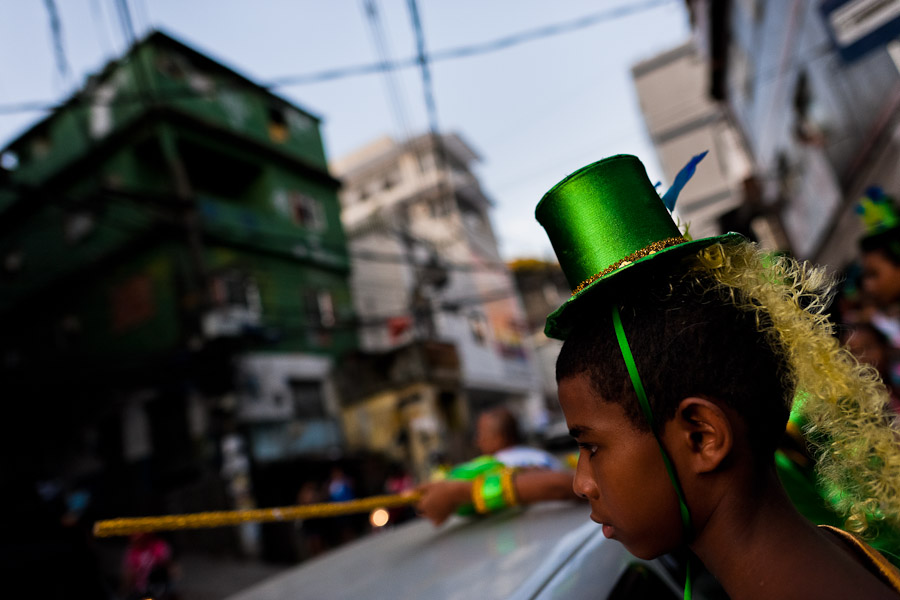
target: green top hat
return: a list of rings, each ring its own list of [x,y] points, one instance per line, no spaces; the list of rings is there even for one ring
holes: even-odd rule
[[[718,242],[742,238],[734,233],[691,241],[683,237],[662,200],[648,178],[644,166],[636,156],[616,155],[588,165],[568,176],[546,193],[536,207],[536,218],[545,229],[573,292],[570,298],[547,318],[545,332],[548,337],[564,340],[573,327],[572,319],[576,304],[588,295],[610,294],[615,288],[611,282],[622,280],[622,273],[647,273],[646,264],[662,265],[664,260],[686,255]]]

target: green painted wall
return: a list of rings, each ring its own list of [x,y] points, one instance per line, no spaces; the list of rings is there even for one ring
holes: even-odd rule
[[[181,336],[180,309],[181,284],[179,275],[187,258],[178,246],[168,242],[117,266],[109,272],[91,281],[82,295],[78,299],[74,312],[83,323],[83,352],[89,357],[99,360],[110,360],[117,364],[134,362],[144,358],[170,351],[178,345]]]
[[[340,217],[336,182],[328,176],[318,120],[165,36],[155,35],[122,60],[112,63],[89,83],[94,106],[76,97],[9,147],[18,156],[18,167],[10,173],[14,193],[0,193],[0,221],[18,213],[0,244],[2,253],[20,252],[23,266],[0,282],[0,321],[38,319],[29,312],[33,297],[57,311],[56,317],[74,316],[79,324],[78,345],[83,357],[113,363],[132,362],[181,347],[189,333],[185,326],[198,299],[187,282],[196,281],[197,269],[181,225],[191,205],[177,200],[173,164],[182,164],[194,193],[206,271],[210,276],[229,268],[248,273],[259,286],[263,326],[275,335],[247,342],[265,350],[338,355],[357,346],[348,281],[349,259]],[[328,291],[333,301],[336,324],[320,328],[309,323],[311,291]],[[153,104],[172,108],[190,117],[173,123],[168,112],[127,131]],[[66,226],[73,216],[87,216],[93,221],[79,240],[66,239]],[[298,198],[315,206],[315,224],[296,211]],[[16,211],[25,202],[41,203],[36,210]],[[163,141],[171,141],[168,158],[163,150]],[[278,152],[261,152],[259,143]],[[65,302],[57,302],[56,294],[65,294]]]
[[[21,254],[22,266],[13,273],[7,274],[0,285],[0,313],[17,307],[34,293],[75,272],[86,269],[115,254],[125,245],[143,235],[147,235],[154,226],[153,215],[134,203],[121,202],[107,205],[97,212],[86,209],[71,210],[62,203],[52,203],[29,218],[4,239],[0,244],[4,254],[16,252]],[[67,227],[73,227],[70,220],[79,218],[93,219],[93,225],[77,240],[66,235]]]
[[[212,246],[207,251],[207,264],[212,272],[232,269],[251,275],[258,287],[262,306],[262,324],[273,336],[273,341],[264,348],[272,351],[307,352],[336,356],[355,348],[357,344],[352,302],[346,275],[323,269],[305,266],[295,259],[244,251],[234,247]],[[333,301],[335,324],[330,327],[319,327],[310,320],[310,292],[325,291],[330,293]]]
[[[327,164],[317,118],[256,86],[236,73],[202,56],[161,34],[155,34],[124,58],[107,66],[102,73],[90,79],[87,88],[9,147],[17,156],[19,165],[13,174],[15,182],[31,185],[38,185],[90,150],[92,145],[100,142],[129,125],[155,105],[184,112],[197,120],[266,145],[325,172]]]
[[[210,71],[205,61],[193,55],[165,45],[149,49],[144,55],[149,67],[146,71],[151,74],[154,94],[164,103],[185,111],[199,119],[212,122],[288,153],[323,169],[327,166],[317,118],[271,95],[262,93],[260,89],[232,73],[218,70]]]

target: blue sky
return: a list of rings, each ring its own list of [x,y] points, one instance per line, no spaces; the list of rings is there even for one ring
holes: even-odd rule
[[[428,50],[435,52],[483,42],[627,6],[650,8],[571,32],[532,41],[482,55],[434,62],[431,69],[441,130],[458,132],[483,159],[476,171],[496,207],[492,218],[505,258],[553,255],[542,229],[534,221],[533,210],[540,197],[561,178],[585,164],[613,154],[632,153],[642,157],[654,182],[661,174],[640,114],[630,74],[631,65],[684,42],[690,35],[684,0],[417,0]],[[362,0],[127,0],[136,35],[157,27],[258,82],[380,60]],[[128,39],[114,0],[54,0],[60,18],[66,73],[59,72],[46,1],[5,0],[0,28],[0,106],[36,101],[51,104],[62,100],[108,60],[123,53]],[[428,126],[418,69],[403,69],[393,73],[394,88],[401,99],[403,120],[391,108],[385,74],[372,74],[332,81],[277,88],[279,94],[322,118],[327,154],[334,159],[386,133],[401,139],[405,130],[418,135]],[[406,0],[377,0],[376,4],[390,57],[397,60],[414,56],[416,47]],[[0,147],[5,145],[42,116],[40,112],[0,112]]]

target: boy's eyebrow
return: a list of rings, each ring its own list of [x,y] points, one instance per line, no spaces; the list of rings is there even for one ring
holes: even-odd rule
[[[576,426],[569,429],[569,435],[574,438],[577,439],[582,435],[585,433],[584,429],[580,427]]]

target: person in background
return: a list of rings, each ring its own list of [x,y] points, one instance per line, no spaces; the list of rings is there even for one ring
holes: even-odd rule
[[[890,408],[895,414],[900,413],[900,397],[892,380],[890,369],[890,362],[891,346],[887,338],[882,331],[870,323],[862,322],[846,324],[841,327],[841,343],[862,363],[868,364],[875,368],[888,390],[890,398]]]
[[[889,389],[900,385],[900,215],[893,198],[877,187],[872,186],[866,191],[866,195],[859,200],[855,211],[861,216],[866,232],[859,240],[862,292],[859,304],[869,307],[859,314],[855,322],[868,322],[884,335],[888,342],[887,366],[880,372]]]
[[[177,568],[174,561],[171,546],[164,540],[153,532],[135,534],[131,536],[124,559],[123,570],[123,585],[128,599],[158,598],[163,599],[174,598],[173,583],[177,574]]]
[[[312,558],[325,551],[326,547],[326,532],[328,528],[327,520],[319,518],[307,518],[298,523],[300,539],[299,543],[301,560]],[[320,484],[315,481],[305,481],[297,494],[297,501],[299,505],[318,504],[325,500]]]
[[[388,476],[385,481],[384,490],[386,494],[394,495],[407,493],[415,488],[415,481],[412,476],[403,465],[395,464],[390,467]],[[400,506],[388,509],[389,517],[389,524],[396,525],[411,519],[416,515],[411,506]]]
[[[476,426],[476,443],[482,455],[450,470],[447,479],[423,484],[417,490],[421,496],[416,506],[417,512],[437,525],[442,524],[454,512],[463,516],[486,513],[520,504],[557,500],[579,500],[573,491],[572,472],[564,468],[560,461],[546,451],[522,444],[517,419],[508,408],[501,407],[487,410],[480,414]]]
[[[861,216],[867,232],[859,239],[859,248],[861,253],[862,281],[862,289],[867,299],[875,304],[875,310],[870,311],[867,320],[884,333],[894,348],[900,348],[900,216],[892,198],[877,187],[871,187],[857,205],[856,211]]]
[[[352,482],[340,467],[336,466],[332,468],[331,477],[327,486],[329,502],[339,502],[348,501],[354,499],[355,495]]]
[[[327,541],[330,548],[350,541],[357,537],[359,530],[359,520],[356,515],[343,515],[329,519]],[[327,484],[327,494],[329,502],[346,502],[356,498],[353,482],[340,466],[335,465],[332,469],[330,478]]]
[[[67,600],[71,598],[95,598],[99,600],[112,600],[116,598],[114,581],[107,581],[92,539],[81,523],[75,525],[71,517],[72,505],[66,501],[64,484],[53,478],[41,478],[11,461],[0,466],[0,513],[6,517],[0,520],[0,578],[3,598],[37,598],[49,600]],[[15,460],[17,455],[9,454],[7,458]]]
[[[500,407],[487,410],[481,413],[477,421],[476,434],[476,442],[480,452],[485,455],[491,455],[498,461],[509,467],[537,467],[558,470],[562,470],[563,466],[559,460],[551,454],[541,449],[523,444],[520,428],[517,420],[513,413],[506,407]]]
[[[862,275],[863,289],[880,307],[885,308],[893,305],[900,301],[900,231],[893,228],[863,237],[860,241],[860,248],[862,255]]]

